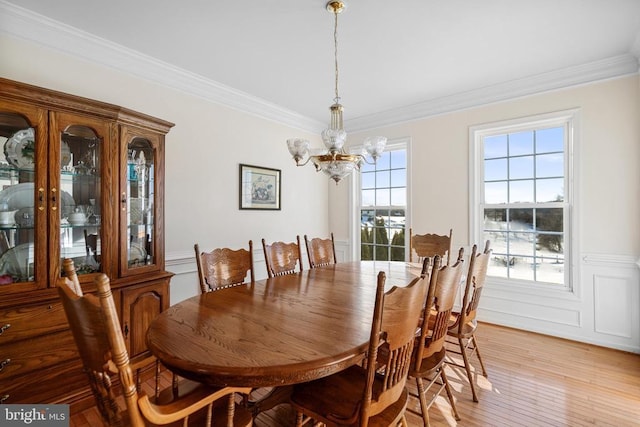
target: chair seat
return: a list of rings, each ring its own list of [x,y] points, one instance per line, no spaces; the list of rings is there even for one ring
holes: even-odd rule
[[[460,330],[458,324],[460,317],[460,313],[452,313],[451,318],[449,322],[449,328],[447,332],[447,335],[458,338],[468,338],[472,336],[475,332],[477,328],[477,322],[473,321],[470,321],[463,325],[462,330]]]
[[[314,413],[323,415],[324,419],[315,420],[331,425],[342,426],[358,426],[358,415],[360,408],[360,401],[366,380],[366,370],[359,366],[353,366],[337,374],[295,386],[291,398],[291,402],[294,406],[299,405]],[[396,402],[389,406],[381,413],[369,418],[369,426],[386,426],[395,425],[401,420],[408,401],[408,395],[406,387]],[[377,377],[372,389],[372,401],[376,401],[383,386]]]
[[[416,371],[415,366],[412,366],[412,370],[408,373],[410,377],[420,377],[424,378],[429,376],[438,371],[443,365],[445,361],[446,350],[444,346],[440,351],[430,356],[423,358],[421,362],[420,369]]]

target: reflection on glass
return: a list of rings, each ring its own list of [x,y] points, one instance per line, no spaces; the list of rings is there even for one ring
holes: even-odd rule
[[[60,204],[60,258],[73,258],[77,273],[84,274],[101,271],[101,228],[102,224],[101,187],[101,163],[103,140],[90,128],[78,125],[71,125],[65,129],[60,136],[60,181],[61,185]]]
[[[155,236],[155,216],[154,212],[155,200],[154,166],[154,151],[151,143],[145,138],[135,138],[128,144],[127,159],[127,222],[129,237],[127,246],[128,266],[134,268],[154,263],[155,256],[153,243]]]
[[[30,282],[35,280],[35,246],[34,185],[35,175],[34,170],[36,166],[35,150],[37,141],[35,129],[31,127],[24,117],[10,113],[1,113],[0,118],[0,145],[3,149],[3,153],[0,157],[0,286],[20,282]]]

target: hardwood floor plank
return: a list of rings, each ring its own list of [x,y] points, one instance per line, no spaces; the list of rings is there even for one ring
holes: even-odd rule
[[[484,427],[488,426],[511,427],[534,426],[583,427],[640,427],[640,355],[488,324],[481,324],[478,331],[478,341],[489,378],[481,377],[478,359],[472,358],[474,377],[480,402],[473,403],[465,369],[448,366],[446,370],[461,420],[455,421],[449,403],[444,394],[438,398],[429,413],[432,426]],[[294,425],[294,415],[289,405],[280,405],[258,416],[255,421],[255,427],[285,427]],[[98,412],[94,407],[72,416],[70,427],[83,427],[100,425]],[[407,411],[407,420],[410,426],[422,426],[421,415]],[[411,397],[407,408],[419,413],[420,407],[417,398]],[[408,389],[415,394],[416,388],[414,381],[408,381]],[[145,384],[146,392],[152,391],[152,382]],[[163,386],[171,385],[169,378],[163,378]]]

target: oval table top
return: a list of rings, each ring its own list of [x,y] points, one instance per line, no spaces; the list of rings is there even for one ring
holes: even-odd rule
[[[365,261],[342,263],[304,271],[297,274],[280,276],[192,297],[170,307],[153,320],[147,332],[147,345],[151,352],[169,369],[184,377],[217,386],[271,387],[308,381],[332,374],[359,362],[366,351],[370,334],[378,271],[387,273],[386,290],[394,285],[405,286],[421,273],[421,265],[402,262]]]

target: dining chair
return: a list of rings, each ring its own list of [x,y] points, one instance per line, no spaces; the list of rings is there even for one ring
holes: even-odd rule
[[[449,358],[448,364],[464,368],[469,382],[474,402],[479,402],[471,370],[470,358],[475,354],[482,370],[482,375],[486,378],[487,374],[475,336],[477,328],[477,310],[486,278],[489,261],[491,256],[490,241],[487,239],[483,252],[477,253],[477,245],[473,246],[470,257],[462,305],[459,312],[453,312],[450,321],[447,334],[450,339],[449,353],[454,353],[462,356],[463,361],[462,365]]]
[[[428,411],[442,391],[445,390],[456,420],[460,420],[445,371],[445,360],[446,352],[445,343],[447,335],[449,320],[455,301],[464,268],[464,260],[460,258],[453,266],[441,266],[441,257],[437,254],[433,259],[424,311],[416,343],[414,347],[411,368],[408,375],[416,380],[417,392],[424,426],[430,426]],[[429,398],[427,401],[427,392],[429,392]],[[429,261],[427,257],[425,264]]]
[[[413,262],[414,252],[420,261],[426,257],[432,257],[439,254],[443,259],[446,255],[446,264],[449,265],[451,260],[450,258],[452,239],[452,230],[451,228],[448,235],[441,235],[428,233],[423,235],[413,234],[412,228],[410,228],[410,248],[409,252],[410,262]]]
[[[290,400],[292,406],[296,412],[296,426],[299,427],[311,420],[331,426],[386,426],[407,425],[404,413],[407,405],[408,393],[405,386],[410,365],[416,329],[426,295],[427,281],[421,277],[414,279],[405,287],[394,286],[388,292],[384,291],[386,277],[384,272],[379,272],[377,279],[377,289],[369,342],[365,363],[352,366],[338,373],[305,383],[295,385]]]
[[[227,248],[218,248],[214,249],[210,252],[202,252],[198,244],[194,244],[200,289],[202,293],[234,286],[245,283],[245,280],[249,275],[251,284],[255,282],[253,263],[253,243],[249,239],[249,249],[239,249],[235,250]]]
[[[331,265],[337,263],[333,233],[331,233],[329,239],[315,238],[309,239],[307,235],[304,235],[305,242],[309,263],[309,267],[312,269],[321,266]]]
[[[269,244],[266,243],[265,239],[262,239],[262,243],[267,271],[269,278],[280,275],[291,274],[296,273],[296,265],[298,265],[299,271],[303,271],[301,248],[299,235],[296,235],[296,242],[286,243],[280,241]]]
[[[135,373],[136,389],[141,391],[142,381],[142,374],[143,370],[147,369],[154,364],[155,370],[155,396],[157,397],[159,392],[160,374],[160,364],[156,357],[150,354],[142,359],[138,359],[135,363],[130,363],[132,369]],[[74,294],[79,297],[83,297],[83,293],[75,267],[75,264],[73,260],[69,258],[64,258],[62,264],[62,269],[64,277],[68,279],[66,283]],[[173,378],[174,382],[177,378]]]
[[[72,279],[63,276],[58,282],[58,292],[86,374],[103,421],[110,426],[190,425],[197,426],[225,425],[252,426],[252,415],[246,408],[235,403],[235,393],[247,393],[251,389],[234,387],[214,388],[185,380],[181,381],[162,391],[153,400],[143,393],[139,393],[132,379],[132,370],[121,329],[108,277],[100,273],[95,280],[97,294],[78,294]],[[126,410],[121,409],[117,398],[115,377],[117,373]]]

